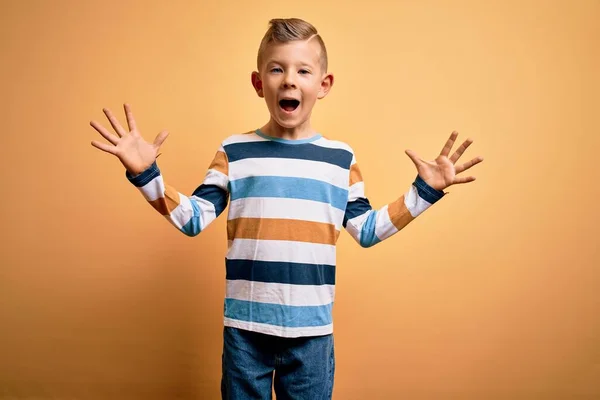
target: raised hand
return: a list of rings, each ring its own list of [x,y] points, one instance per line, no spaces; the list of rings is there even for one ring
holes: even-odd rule
[[[129,133],[121,125],[108,109],[102,109],[117,135],[111,133],[101,125],[95,121],[91,121],[90,125],[100,133],[110,144],[99,142],[94,140],[90,143],[95,147],[103,151],[117,156],[126,169],[133,175],[137,175],[149,167],[157,158],[160,147],[167,137],[169,132],[164,131],[160,132],[156,137],[153,143],[149,143],[144,140],[139,131],[129,105],[124,103],[124,108],[129,129]]]
[[[459,184],[471,182],[475,180],[474,176],[459,177],[458,174],[483,161],[483,157],[477,157],[463,164],[456,166],[455,164],[464,152],[473,142],[471,139],[467,139],[453,154],[449,159],[448,156],[458,135],[455,130],[448,139],[439,156],[434,161],[426,161],[420,158],[414,151],[410,150],[405,151],[417,168],[418,174],[428,185],[437,190],[442,190],[454,184]]]

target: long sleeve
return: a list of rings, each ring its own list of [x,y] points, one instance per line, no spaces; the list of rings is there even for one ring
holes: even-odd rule
[[[349,185],[349,195],[344,217],[343,225],[353,238],[363,247],[370,247],[390,237],[406,226],[419,215],[444,196],[444,192],[432,188],[418,176],[405,194],[393,202],[386,205],[378,210],[374,210],[365,194],[365,188],[362,176],[355,158],[353,158],[350,170]]]
[[[137,187],[147,201],[173,225],[187,236],[196,236],[221,214],[228,204],[229,196],[228,160],[222,145],[216,153],[201,185],[189,196],[180,193],[175,189],[164,182],[163,176],[155,162],[147,169],[138,175],[133,176],[127,172],[126,175],[128,180]]]

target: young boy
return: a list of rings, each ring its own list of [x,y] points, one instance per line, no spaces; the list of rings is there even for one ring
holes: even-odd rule
[[[326,97],[333,84],[333,76],[327,72],[327,53],[323,41],[313,26],[299,19],[276,19],[271,22],[258,50],[257,71],[250,76],[257,95],[264,98],[270,113],[270,120],[259,129],[226,138],[218,150],[201,185],[188,197],[166,184],[156,162],[159,149],[168,134],[162,131],[151,145],[141,137],[129,105],[124,106],[129,129],[125,130],[108,109],[103,110],[115,131],[116,136],[94,121],[90,124],[113,145],[92,141],[92,145],[119,158],[126,169],[126,176],[141,192],[148,202],[180,231],[190,236],[197,235],[221,214],[229,203],[227,222],[228,248],[226,259],[226,294],[224,304],[224,337],[221,390],[223,399],[269,399],[273,384],[278,399],[330,399],[332,393],[335,367],[332,316],[335,288],[336,243],[342,225],[362,247],[369,247],[395,234],[444,195],[443,189],[453,184],[471,182],[476,178],[455,176],[483,160],[479,157],[461,165],[454,165],[472,141],[468,139],[448,158],[458,133],[453,132],[435,161],[425,161],[409,150],[405,151],[417,167],[418,176],[402,197],[375,211],[365,196],[362,178],[352,148],[343,142],[326,139],[311,128],[310,117],[316,100]]]

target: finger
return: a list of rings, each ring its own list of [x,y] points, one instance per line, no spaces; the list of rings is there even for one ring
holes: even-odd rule
[[[119,137],[120,137],[124,136],[127,132],[125,130],[114,116],[109,110],[105,108],[103,111],[109,120],[113,128]]]
[[[464,177],[460,177],[456,176],[453,182],[453,184],[462,184],[471,182],[476,180],[477,179],[473,176]]]
[[[415,165],[417,165],[421,164],[422,161],[418,155],[413,151],[409,149],[408,148],[405,152]]]
[[[458,132],[454,131],[453,131],[450,136],[442,150],[440,154],[440,155],[445,156],[447,157],[453,146],[455,141],[458,134]]]
[[[132,112],[130,107],[129,104],[124,104],[124,108],[128,125],[130,131],[135,131],[137,130],[137,126]]]
[[[453,164],[459,159],[466,150],[473,142],[472,138],[468,138],[456,151],[451,157],[450,159]]]
[[[107,130],[101,125],[95,121],[91,121],[90,124],[93,128],[97,130],[105,139],[114,145],[116,145],[117,144],[119,139],[113,134],[111,133]]]
[[[165,130],[163,131],[161,131],[156,137],[154,141],[154,144],[156,147],[160,147],[166,139],[168,137],[169,133]]]
[[[478,157],[471,160],[470,161],[456,167],[455,168],[455,173],[457,174],[462,172],[466,170],[483,161],[483,157]]]
[[[92,141],[91,144],[95,147],[105,152],[115,155],[116,153],[116,148],[115,146],[111,146],[105,143],[100,142],[96,141]]]

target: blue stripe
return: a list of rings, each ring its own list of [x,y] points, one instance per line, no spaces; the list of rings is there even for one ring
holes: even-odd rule
[[[344,210],[346,206],[348,195],[348,191],[332,185],[325,182],[312,179],[287,177],[267,176],[254,176],[230,181],[231,201],[243,198],[254,197],[287,198],[311,200],[329,204],[338,209]]]
[[[160,171],[155,161],[153,164],[139,174],[134,176],[128,171],[126,171],[126,176],[129,181],[137,187],[142,187],[160,175]]]
[[[226,298],[225,301],[225,317],[238,320],[288,327],[298,327],[321,326],[327,325],[332,323],[332,311],[333,303],[321,306],[289,306],[267,303],[252,302]]]
[[[295,145],[313,142],[321,138],[323,135],[317,134],[309,138],[301,139],[296,139],[292,140],[288,139],[284,139],[270,136],[264,133],[260,129],[256,129],[255,132],[257,135],[266,139],[271,140],[277,142]]]
[[[367,198],[361,197],[354,201],[348,202],[346,208],[344,216],[343,223],[344,228],[346,227],[347,221],[365,213],[371,210],[372,208]]]
[[[323,162],[335,165],[349,170],[352,159],[352,153],[343,149],[335,149],[323,147],[310,143],[300,144],[291,146],[287,144],[274,141],[263,141],[257,142],[236,143],[223,146],[229,163],[248,158],[284,158],[309,160]]]
[[[260,282],[289,284],[304,285],[335,285],[335,266],[331,265],[308,264],[300,263],[247,260],[230,259],[226,259],[226,280],[244,280]]]
[[[189,236],[193,236],[197,235],[201,232],[202,228],[202,224],[200,210],[199,205],[193,199],[189,199],[193,210],[193,214],[189,221],[181,228],[182,232]]]
[[[418,195],[423,199],[427,201],[428,203],[433,204],[442,198],[446,194],[442,191],[436,190],[430,186],[418,175],[413,183],[417,189]]]
[[[201,198],[208,201],[214,205],[217,218],[221,214],[226,207],[228,202],[228,195],[227,191],[215,185],[209,185],[201,184],[193,193],[193,195]]]
[[[375,231],[377,215],[376,211],[370,213],[363,225],[361,229],[360,238],[360,245],[363,247],[370,247],[380,242],[380,239],[376,236]]]

